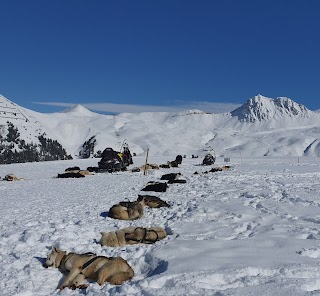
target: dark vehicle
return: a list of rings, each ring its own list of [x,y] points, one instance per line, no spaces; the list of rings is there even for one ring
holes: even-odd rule
[[[215,163],[216,158],[210,153],[206,154],[202,162],[202,165],[211,165]]]
[[[115,151],[111,148],[107,148],[103,151],[101,160],[98,163],[99,171],[106,171],[111,173],[114,172],[123,170],[125,167],[124,162],[123,162],[121,153]]]
[[[102,152],[101,159],[98,164],[99,169],[97,171],[102,172],[106,171],[111,173],[114,172],[121,171],[125,171],[127,166],[128,166],[133,163],[131,154],[129,148],[127,144],[123,144],[122,147],[122,152],[120,152],[114,151],[111,147],[107,148]]]

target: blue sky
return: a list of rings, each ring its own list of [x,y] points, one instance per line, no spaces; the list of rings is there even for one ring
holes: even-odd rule
[[[320,1],[316,0],[218,0],[144,0],[91,0],[58,0],[54,1],[32,0],[0,0],[0,94],[20,105],[39,112],[55,112],[73,104],[84,104],[89,108],[93,103],[101,111],[109,112],[112,106],[118,106],[119,111],[162,110],[196,108],[211,112],[230,111],[258,93],[268,97],[287,96],[312,110],[320,109],[319,67],[320,63]]]

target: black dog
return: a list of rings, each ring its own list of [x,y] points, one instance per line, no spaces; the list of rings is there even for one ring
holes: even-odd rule
[[[81,178],[86,177],[80,173],[75,173],[71,172],[69,173],[58,174],[57,178]]]
[[[80,167],[76,166],[72,167],[70,167],[64,170],[67,171],[79,171],[80,169]]]
[[[162,192],[166,192],[166,191],[168,187],[167,183],[157,182],[148,182],[145,188],[142,189],[142,191],[149,191]]]
[[[183,159],[181,155],[177,155],[174,161],[169,161],[168,164],[172,167],[177,167],[182,163],[182,159]]]
[[[170,184],[177,183],[186,183],[186,180],[179,179],[179,178],[181,175],[181,173],[168,173],[170,174],[166,174],[161,177],[161,180],[168,180],[169,185]]]

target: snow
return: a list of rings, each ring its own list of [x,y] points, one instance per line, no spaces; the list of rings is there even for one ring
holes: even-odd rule
[[[232,170],[205,174],[211,167],[200,166],[202,159],[193,159],[189,156],[184,158],[179,168],[152,170],[145,177],[143,173],[121,172],[112,174],[102,173],[79,179],[58,179],[54,177],[68,167],[77,165],[84,169],[89,166],[97,165],[98,159],[76,160],[4,165],[0,165],[0,177],[12,172],[25,180],[14,182],[0,181],[1,222],[0,227],[0,295],[38,296],[53,295],[211,295],[219,296],[236,295],[320,295],[320,213],[320,157],[231,157]],[[41,266],[53,245],[69,252],[91,252],[108,257],[120,256],[127,260],[136,273],[133,279],[119,286],[91,284],[86,290],[64,290],[60,292],[56,289],[63,276],[59,270],[52,268],[45,269]],[[170,184],[167,191],[159,196],[173,207],[156,209],[146,208],[143,218],[133,221],[120,221],[107,217],[108,209],[114,204],[126,199],[135,200],[146,182],[159,180],[162,175],[169,172],[181,172],[187,184]],[[131,226],[162,226],[169,232],[168,237],[151,245],[138,245],[115,248],[100,246],[100,232]],[[172,159],[165,156],[151,156],[149,162],[160,164]],[[144,163],[145,155],[133,157],[134,164],[129,169]],[[213,167],[224,165],[223,158],[218,158]],[[201,174],[194,175],[195,170]]]

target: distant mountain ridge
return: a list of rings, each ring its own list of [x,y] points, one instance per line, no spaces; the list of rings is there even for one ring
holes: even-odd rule
[[[231,156],[248,155],[255,156],[272,155],[276,156],[291,155],[299,155],[318,156],[320,152],[320,113],[312,111],[286,97],[281,97],[273,99],[258,95],[246,101],[243,105],[231,112],[218,114],[210,114],[200,110],[188,110],[174,113],[164,112],[125,113],[114,115],[106,115],[95,113],[80,105],[76,105],[62,112],[47,114],[40,113],[21,107],[0,95],[0,134],[5,134],[8,121],[18,128],[21,138],[30,143],[39,144],[39,136],[44,134],[47,138],[59,142],[67,153],[74,157],[78,157],[85,143],[90,139],[94,139],[94,146],[92,150],[92,155],[104,150],[107,146],[118,150],[124,140],[128,141],[131,151],[137,154],[144,154],[149,147],[150,155],[164,155],[173,156],[179,154],[189,155],[193,154],[202,156],[206,150],[214,149],[218,156]],[[3,112],[10,107],[12,112],[8,119]]]

